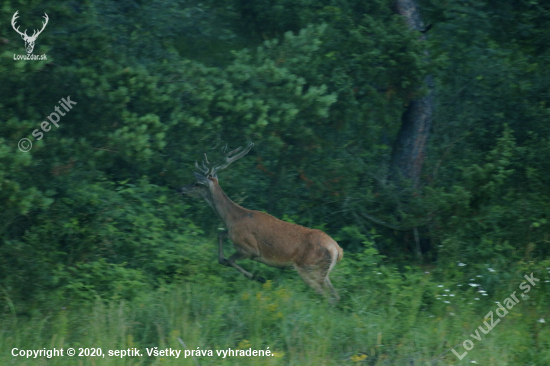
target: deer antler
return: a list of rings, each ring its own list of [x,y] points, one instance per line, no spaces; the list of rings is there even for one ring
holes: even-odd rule
[[[200,173],[205,176],[216,176],[217,171],[224,169],[232,163],[247,154],[254,145],[253,143],[250,143],[244,150],[235,156],[231,156],[240,151],[243,147],[240,147],[226,154],[227,144],[222,148],[222,152],[225,154],[225,158],[224,162],[220,165],[211,168],[206,164],[210,164],[207,157],[206,153],[204,153],[204,160],[201,162],[202,166],[196,161],[195,166]]]
[[[225,160],[223,164],[220,165],[213,168],[212,169],[210,174],[214,176],[216,175],[217,171],[224,169],[228,166],[233,162],[241,158],[249,152],[250,150],[254,145],[253,143],[250,143],[243,151],[236,155],[232,157],[230,156],[238,152],[243,148],[241,147],[240,147],[226,154]],[[227,143],[223,150],[224,154],[227,147]]]
[[[201,168],[196,160],[195,165],[195,167],[205,176],[207,176],[210,169],[208,167],[204,162],[209,163],[207,157],[206,153],[204,153],[205,158],[202,162],[202,166]]]

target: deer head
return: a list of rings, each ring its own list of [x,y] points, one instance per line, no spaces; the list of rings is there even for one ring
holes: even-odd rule
[[[222,150],[225,156],[223,162],[218,165],[211,167],[205,152],[204,158],[200,166],[198,162],[195,162],[195,166],[198,171],[193,172],[198,182],[195,182],[180,188],[179,193],[187,195],[191,197],[199,198],[203,198],[212,206],[213,204],[212,199],[209,193],[214,186],[214,185],[218,183],[217,172],[229,166],[233,162],[239,159],[248,153],[255,144],[251,143],[242,151],[242,146],[226,154],[227,147],[227,143]]]
[[[19,25],[16,29],[16,20],[18,17],[18,11],[16,11],[12,18],[12,22],[11,23],[13,28],[16,32],[20,34],[25,43],[26,52],[30,54],[32,53],[36,40],[39,34],[43,31],[47,24],[49,19],[46,13],[44,17],[45,19],[45,23],[43,23],[43,27],[40,31],[34,30],[33,35],[29,37],[26,33],[26,28],[24,32],[19,32]]]

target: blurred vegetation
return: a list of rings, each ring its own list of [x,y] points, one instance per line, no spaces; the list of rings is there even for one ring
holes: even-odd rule
[[[96,347],[107,349],[162,347],[180,348],[178,336],[192,349],[269,348],[277,355],[271,359],[234,359],[234,364],[367,364],[371,365],[426,364],[549,365],[550,359],[548,291],[550,243],[550,52],[550,4],[528,0],[419,1],[424,21],[433,25],[424,41],[394,11],[392,1],[229,0],[183,1],[4,1],[0,9],[0,106],[0,364],[37,365],[38,361],[11,357],[11,348]],[[330,277],[343,298],[337,308],[330,308],[292,273],[249,262],[242,263],[274,281],[262,286],[217,263],[216,236],[221,223],[206,204],[176,195],[176,187],[192,182],[194,163],[206,151],[214,161],[224,143],[234,147],[255,142],[250,154],[220,174],[220,185],[235,202],[305,226],[322,229],[338,241],[346,253]],[[435,84],[435,110],[420,186],[398,185],[388,178],[389,163],[405,106],[425,91],[424,79],[431,74]],[[520,304],[460,362],[450,351],[464,352],[461,345],[499,301],[510,295],[530,272],[541,280]],[[15,61],[13,55],[25,53],[22,40],[9,23],[18,9],[20,30],[40,28],[44,12],[50,19],[33,52],[47,55],[47,61]],[[67,95],[76,103],[39,141],[32,134]],[[155,358],[100,359],[81,358],[82,364],[182,364],[180,360]],[[21,152],[16,144],[25,136],[34,144],[29,152]],[[75,359],[58,358],[47,364],[72,365]],[[221,364],[221,358],[199,358],[200,364]],[[456,296],[446,301],[444,289]]]

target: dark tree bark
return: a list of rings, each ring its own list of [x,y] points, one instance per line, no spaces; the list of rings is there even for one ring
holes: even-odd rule
[[[433,99],[433,81],[431,76],[427,76],[425,82],[428,88],[428,93],[423,97],[410,101],[402,116],[402,124],[393,148],[389,174],[389,180],[398,183],[402,178],[410,180],[415,188],[419,185],[432,119]],[[407,23],[412,30],[419,31],[419,39],[426,39],[425,30],[430,29],[423,24],[418,8],[417,0],[396,0],[395,7],[397,13],[405,17]]]

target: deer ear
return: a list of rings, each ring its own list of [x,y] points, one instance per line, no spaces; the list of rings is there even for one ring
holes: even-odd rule
[[[206,177],[196,172],[192,173],[194,174],[198,182],[198,183],[206,185],[208,185],[209,181]]]

